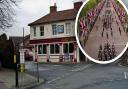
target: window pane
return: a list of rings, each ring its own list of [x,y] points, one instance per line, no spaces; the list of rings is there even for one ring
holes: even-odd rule
[[[56,24],[52,25],[52,34],[55,35],[57,34],[56,29],[56,25],[54,25]]]
[[[59,45],[57,43],[55,46],[55,53],[59,53]]]
[[[43,45],[38,45],[38,54],[42,54],[43,49],[42,46]]]
[[[40,29],[40,36],[44,36],[44,26],[41,26]]]
[[[64,33],[64,25],[57,25],[56,29],[58,34],[63,33]]]
[[[50,44],[50,53],[53,54],[54,54],[54,49],[55,51],[53,43],[51,46]]]
[[[63,47],[63,51],[64,53],[68,53],[68,44],[64,44]]]
[[[45,45],[43,45],[43,54],[47,54],[47,46]]]
[[[74,49],[74,47],[73,43],[70,43],[69,46],[69,53],[73,53]]]
[[[33,27],[33,35],[36,36],[36,27]]]
[[[70,34],[71,30],[71,23],[66,23],[66,34]]]

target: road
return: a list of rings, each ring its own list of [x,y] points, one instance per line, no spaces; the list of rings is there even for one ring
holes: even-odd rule
[[[101,44],[103,49],[105,47],[103,46],[107,43],[111,44],[110,45],[111,47],[113,43],[115,45],[116,55],[118,55],[122,52],[125,47],[128,40],[128,37],[126,35],[126,33],[125,33],[123,28],[120,22],[116,12],[111,2],[110,3],[110,7],[106,7],[107,2],[106,2],[103,8],[100,13],[98,18],[93,28],[91,33],[90,34],[88,39],[85,45],[85,48],[84,49],[87,54],[91,57],[98,60],[98,51]],[[110,27],[106,29],[104,26],[104,32],[103,29],[103,22],[104,16],[107,10],[111,10],[113,20],[111,24],[112,30],[112,31],[111,30],[111,28]],[[121,30],[121,35],[119,31],[119,30],[119,26]],[[111,32],[114,34],[112,35],[111,36]],[[106,33],[107,35],[108,33],[108,39],[107,37]],[[103,33],[103,38],[102,35],[102,31]],[[119,24],[116,23],[118,22]]]
[[[128,77],[128,75],[127,73],[125,77],[124,72],[126,72],[128,73],[128,68],[119,66],[116,64],[103,65],[95,64],[77,64],[63,65],[45,64],[41,64],[39,65],[40,73],[40,77],[47,80],[46,81],[44,84],[32,89],[104,89],[128,89],[128,80],[124,78],[127,77]],[[32,73],[32,71],[29,71],[29,73]]]

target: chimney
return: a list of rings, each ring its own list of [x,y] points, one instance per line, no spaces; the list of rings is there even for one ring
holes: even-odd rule
[[[54,6],[50,6],[50,13],[54,13],[57,12],[57,7],[55,2]]]
[[[79,2],[74,2],[74,10],[78,11],[82,5],[84,3],[81,1]]]

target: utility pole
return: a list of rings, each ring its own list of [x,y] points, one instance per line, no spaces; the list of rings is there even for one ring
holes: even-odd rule
[[[15,49],[14,59],[15,69],[15,87],[19,87],[18,74],[18,56],[19,50],[18,52],[19,46],[19,44],[16,44]]]
[[[24,26],[23,28],[23,50],[24,48]]]

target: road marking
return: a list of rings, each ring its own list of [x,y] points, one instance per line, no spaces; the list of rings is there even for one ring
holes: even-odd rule
[[[71,71],[75,72],[86,69],[87,68],[92,66],[92,64],[88,64],[87,66],[82,67],[71,70]]]
[[[51,80],[46,83],[48,83],[51,84],[49,83],[55,82],[55,81],[63,78],[71,74],[71,72],[69,73],[67,73],[61,76]]]
[[[53,89],[51,88],[43,88],[46,89]]]
[[[124,78],[127,79],[127,72],[124,72]]]
[[[70,70],[72,71],[61,76],[51,80],[46,83],[50,83],[49,84],[51,83],[61,79],[69,75],[74,72],[78,72],[79,71],[87,68],[92,66],[94,64],[89,64],[83,67],[77,68],[73,70]]]

